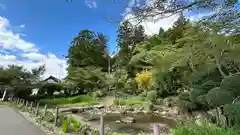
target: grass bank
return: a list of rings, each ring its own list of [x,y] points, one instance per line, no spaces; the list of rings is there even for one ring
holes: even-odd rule
[[[92,98],[91,96],[85,95],[80,95],[76,96],[67,98],[63,98],[49,99],[43,99],[39,100],[40,105],[42,105],[46,104],[50,106],[63,105],[73,105],[84,106],[93,105],[97,104],[97,101]]]

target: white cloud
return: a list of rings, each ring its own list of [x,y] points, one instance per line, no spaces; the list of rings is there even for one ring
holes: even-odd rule
[[[147,35],[151,35],[156,34],[158,33],[160,28],[162,27],[165,31],[166,30],[172,27],[174,23],[174,22],[178,20],[179,16],[178,14],[170,16],[170,17],[157,20],[158,21],[143,20],[143,21],[139,23],[137,19],[134,18],[137,18],[132,15],[133,14],[128,14],[125,18],[124,20],[129,20],[132,24],[136,25],[137,24],[141,25],[145,28],[145,32]],[[155,17],[158,18],[160,17]],[[153,20],[155,20],[154,18]]]
[[[97,4],[95,0],[85,0],[85,5],[89,7],[90,8],[97,8]]]
[[[26,25],[22,24],[18,27],[23,28],[25,28],[25,26]]]
[[[44,55],[38,52],[29,52],[31,53],[26,53],[22,54],[22,56],[30,60],[37,61],[43,61],[47,59],[48,58]]]
[[[45,54],[41,53],[40,51],[35,44],[32,43],[25,40],[21,37],[21,33],[14,32],[13,29],[14,26],[11,26],[9,22],[10,21],[5,18],[0,16],[0,66],[7,67],[5,66],[12,65],[12,64],[22,66],[30,71],[32,68],[36,68],[42,65],[45,65],[46,71],[44,75],[42,76],[45,78],[51,75],[52,75],[58,78],[64,78],[67,74],[66,70],[67,66],[66,60],[63,58],[59,58],[55,55],[51,53]],[[23,28],[26,26],[24,25],[23,25],[18,26]]]
[[[31,43],[26,41],[21,38],[19,33],[15,33],[12,31],[11,26],[8,20],[7,19],[0,16],[0,47],[2,47],[4,49],[18,49],[25,52],[30,52],[34,51],[34,52],[38,51],[38,50],[35,45],[36,44]]]

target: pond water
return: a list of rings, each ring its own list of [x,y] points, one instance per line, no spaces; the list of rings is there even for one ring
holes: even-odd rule
[[[104,125],[110,129],[110,131],[123,133],[127,133],[132,135],[137,134],[142,132],[147,133],[151,133],[152,131],[152,125],[155,124],[159,124],[162,132],[169,132],[169,129],[173,127],[176,123],[174,120],[163,117],[149,113],[150,114],[142,113],[134,114],[130,113],[126,114],[123,116],[122,115],[118,113],[110,113],[104,115]],[[100,121],[100,119],[98,115],[92,116],[94,115],[88,112],[84,112],[82,113],[77,115],[80,116],[84,119],[83,120],[96,127],[99,127]],[[125,117],[124,116],[129,116],[134,118],[135,119],[135,123],[130,124],[124,123],[119,123],[115,121],[121,121],[121,117]]]

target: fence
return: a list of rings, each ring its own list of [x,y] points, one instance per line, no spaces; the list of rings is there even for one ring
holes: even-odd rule
[[[39,102],[35,102],[35,103],[32,101],[29,102],[29,101],[23,99],[17,98],[18,99],[13,99],[14,102],[19,106],[24,107],[28,110],[29,110],[31,114],[35,115],[37,118],[40,114],[39,105]],[[54,118],[53,125],[57,127],[58,127],[59,115],[59,111],[60,113],[59,108],[61,108],[57,106],[55,109],[54,113],[53,116],[54,114]],[[105,134],[104,131],[105,131],[104,124],[104,119],[102,115],[100,117],[100,124],[99,133],[100,135],[104,135]],[[160,128],[158,124],[154,124],[153,127],[153,135],[160,135]],[[47,103],[44,107],[43,114],[43,116],[46,116],[47,114],[48,108]],[[91,133],[92,132],[88,133],[91,134]]]

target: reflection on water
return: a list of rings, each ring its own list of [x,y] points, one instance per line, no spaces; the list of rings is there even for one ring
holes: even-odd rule
[[[134,118],[136,122],[132,124],[122,123],[118,123],[117,121],[121,120],[121,117],[125,117],[120,114],[112,113],[109,114],[105,114],[104,117],[104,125],[105,123],[106,127],[109,127],[111,131],[116,132],[126,133],[135,134],[143,132],[152,132],[152,128],[151,130],[152,125],[157,123],[160,124],[161,130],[166,132],[172,127],[175,125],[175,121],[171,119],[152,114],[143,114],[145,113],[133,114],[129,113],[124,116],[130,116]],[[99,121],[99,116],[91,114],[87,112],[83,112],[85,113],[78,114],[78,115],[83,117],[85,121],[89,121],[87,120],[91,119],[89,123],[96,126],[100,124]]]

